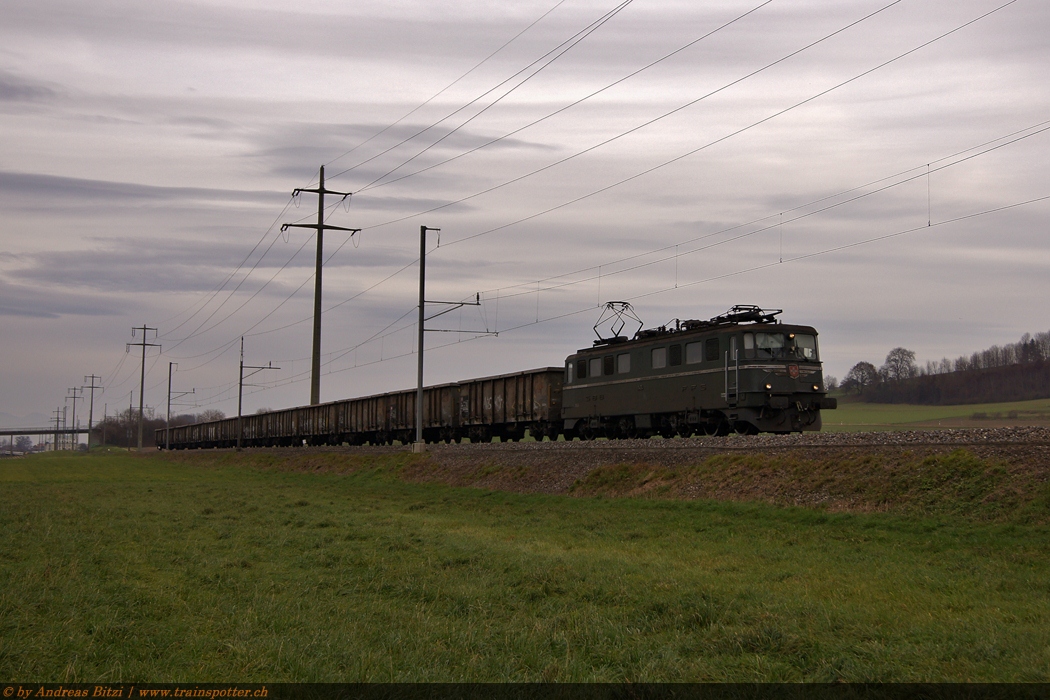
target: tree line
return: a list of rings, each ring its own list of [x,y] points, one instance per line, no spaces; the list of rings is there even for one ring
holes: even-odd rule
[[[840,384],[834,377],[826,377],[827,390],[839,389],[846,393],[860,396],[863,400],[880,403],[945,404],[1027,400],[1050,397],[1050,331],[1033,335],[1025,333],[1017,343],[998,345],[950,360],[929,361],[923,366],[916,364],[914,352],[902,347],[892,349],[880,367],[865,361],[854,364]]]
[[[92,445],[102,444],[123,447],[137,447],[139,414],[137,409],[128,409],[120,413],[108,417],[94,426],[92,432]],[[155,431],[165,428],[167,423],[164,417],[158,417],[153,409],[145,408],[143,420],[143,446],[156,447]],[[220,410],[209,409],[196,414],[188,413],[172,416],[171,427],[226,418],[225,414]]]

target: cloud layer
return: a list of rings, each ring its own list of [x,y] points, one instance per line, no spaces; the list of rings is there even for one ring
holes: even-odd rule
[[[1045,329],[1047,239],[1050,96],[1044,89],[1050,5],[977,0],[802,2],[632,3],[573,44],[615,4],[528,2],[497,8],[488,3],[286,3],[224,0],[156,4],[129,2],[7,2],[0,37],[0,123],[7,138],[0,160],[0,347],[8,370],[0,380],[0,406],[8,415],[46,415],[80,374],[101,373],[110,395],[137,391],[137,365],[124,354],[131,326],[158,326],[163,352],[150,357],[146,402],[161,405],[168,361],[207,406],[232,411],[237,345],[243,333],[252,361],[281,360],[284,369],[271,388],[254,388],[248,405],[286,406],[305,402],[315,242],[307,228],[280,232],[280,224],[315,221],[316,196],[289,197],[293,187],[316,187],[317,168],[325,163],[328,188],[355,193],[346,203],[329,197],[328,223],[363,231],[325,235],[324,399],[410,386],[419,226],[441,227],[430,238],[428,288],[437,299],[461,299],[480,291],[486,304],[443,317],[453,330],[501,330],[499,338],[434,333],[427,368],[433,382],[554,364],[588,342],[601,300],[632,299],[648,324],[714,315],[739,302],[785,308],[785,318],[818,326],[828,372],[841,376],[856,360],[879,362],[891,347],[910,346],[922,360],[958,355]]]

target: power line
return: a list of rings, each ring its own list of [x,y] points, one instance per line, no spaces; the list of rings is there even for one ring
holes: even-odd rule
[[[615,8],[571,41],[571,43],[522,80],[467,119],[395,167],[363,186],[359,191],[366,190],[430,150],[483,114],[537,75],[568,52],[615,16],[634,0],[626,0]]]
[[[370,142],[390,129],[399,124],[413,114],[427,105],[442,94],[461,81],[506,48],[563,4],[567,0],[560,0],[556,4],[498,48],[457,78],[436,93],[395,121],[325,164],[330,165],[342,158],[352,153],[362,146]]]
[[[567,44],[599,22],[603,22],[630,4],[634,0],[622,0],[621,3],[578,32],[512,75],[435,122],[408,137],[378,153],[332,176],[336,178],[346,174],[378,158],[423,134],[472,105],[512,80]]]
[[[772,2],[774,0],[765,0],[764,2],[667,54],[601,88],[586,95],[544,116],[507,133],[443,161],[425,167],[397,178],[376,184],[371,183],[358,189],[359,193],[389,185],[439,167],[511,137],[570,109],[655,66],[732,25]]]

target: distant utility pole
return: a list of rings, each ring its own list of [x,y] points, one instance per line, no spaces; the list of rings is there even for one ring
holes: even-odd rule
[[[59,434],[62,411],[62,408],[56,408],[53,419],[55,423],[55,430],[53,446],[53,450],[56,451],[59,449]]]
[[[332,191],[325,188],[324,168],[322,164],[319,173],[319,186],[315,188],[297,188],[293,190],[293,198],[302,192],[318,193],[318,209],[317,222],[313,224],[283,224],[280,230],[284,231],[291,227],[308,228],[315,229],[317,242],[315,265],[314,316],[311,376],[311,392],[310,405],[320,404],[320,372],[321,338],[322,273],[323,251],[323,230],[334,230],[351,231],[351,236],[362,230],[325,224],[323,220],[324,212],[324,198],[326,194],[341,195],[344,199],[353,193]]]
[[[279,367],[272,367],[272,361],[266,366],[246,366],[244,363],[244,339],[242,335],[241,342],[240,359],[238,402],[237,439],[236,449],[241,451],[243,434],[242,423],[242,404],[244,380],[245,379],[244,370],[249,369],[255,370],[248,375],[248,378],[261,371],[268,370],[279,370]]]
[[[84,389],[75,387],[67,390],[72,393],[72,396],[67,396],[66,399],[72,399],[73,403],[72,415],[70,423],[74,430],[76,429],[76,401],[83,398],[82,393]],[[75,450],[78,443],[78,435],[75,431],[71,436],[71,447]],[[79,390],[80,395],[76,394]]]
[[[90,385],[82,388],[90,389],[89,415],[88,436],[87,441],[88,447],[90,450],[91,442],[91,434],[93,422],[93,398],[94,390],[103,387],[94,385],[96,380],[101,380],[101,377],[92,374],[84,378],[84,382],[90,382]]]
[[[172,372],[173,368],[178,366],[179,363],[169,362],[168,386],[167,401],[166,427],[165,434],[165,449],[170,450],[170,413],[172,394]],[[195,393],[195,388],[187,392],[180,392],[174,396],[177,398]],[[242,350],[242,361],[243,359],[243,348]]]
[[[144,402],[144,383],[145,365],[146,347],[161,347],[159,344],[147,343],[147,334],[150,330],[154,331],[156,337],[157,329],[144,325],[140,328],[132,328],[132,334],[135,338],[137,329],[142,331],[142,340],[138,343],[126,343],[126,352],[134,345],[142,347],[141,373],[140,376],[140,400],[138,426],[138,433],[137,448],[141,451],[143,440]]]

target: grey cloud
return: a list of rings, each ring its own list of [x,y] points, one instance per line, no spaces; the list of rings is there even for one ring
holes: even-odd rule
[[[272,204],[287,195],[266,191],[231,190],[185,187],[167,187],[20,172],[0,171],[0,190],[9,195],[27,196],[37,199],[75,199],[94,200],[104,199],[171,201],[181,200],[265,203]]]
[[[510,37],[522,27],[506,22],[477,20],[468,27],[447,24],[443,31],[435,31],[435,23],[442,23],[440,17],[387,18],[381,21],[352,14],[324,14],[304,12],[294,9],[282,11],[219,7],[187,2],[143,3],[124,0],[97,0],[88,5],[74,0],[60,0],[45,6],[31,0],[16,0],[5,5],[5,19],[15,26],[54,38],[85,38],[102,43],[167,43],[183,46],[214,47],[225,50],[236,49],[279,51],[367,58],[396,45],[403,57],[421,59],[439,45],[449,54],[475,57],[481,37]],[[489,38],[485,43],[495,48],[497,39]]]
[[[0,279],[0,316],[11,316],[44,319],[55,319],[65,315],[106,316],[114,316],[126,311],[116,300],[102,296],[60,291],[48,287],[15,285]]]
[[[200,292],[213,290],[245,259],[244,241],[229,235],[224,241],[174,239],[146,241],[129,238],[99,240],[99,247],[89,250],[69,250],[5,256],[8,278],[72,291],[90,289],[111,294],[133,294],[163,292]],[[309,242],[296,254],[308,232],[302,232],[288,242],[277,241],[242,288],[242,292],[253,293],[265,284],[264,296],[284,296],[296,287],[313,270],[315,245]],[[325,269],[353,268],[357,269],[399,267],[409,260],[408,256],[389,249],[372,247],[349,254],[345,245],[332,259]],[[265,249],[264,244],[225,288],[232,291],[244,276],[259,260]],[[286,269],[272,282],[267,282],[282,265]],[[330,244],[325,246],[327,256],[335,253],[335,246]]]
[[[55,98],[58,94],[53,88],[39,82],[32,81],[0,71],[0,102],[41,102]]]

